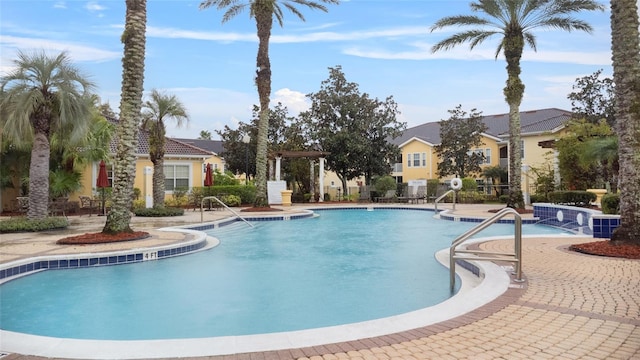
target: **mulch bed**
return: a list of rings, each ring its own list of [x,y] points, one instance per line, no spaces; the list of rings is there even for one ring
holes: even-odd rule
[[[282,211],[284,210],[270,207],[248,207],[250,208],[245,208],[240,211],[243,212],[275,212]]]
[[[141,240],[150,237],[149,233],[141,231],[135,231],[133,232],[126,232],[115,234],[106,234],[101,232],[97,233],[87,233],[80,235],[63,238],[57,241],[56,243],[62,245],[79,245],[102,244],[128,241]]]
[[[569,250],[586,254],[592,255],[621,258],[634,259],[640,259],[640,246],[630,245],[615,245],[611,243],[611,241],[606,240],[594,242],[570,245]]]

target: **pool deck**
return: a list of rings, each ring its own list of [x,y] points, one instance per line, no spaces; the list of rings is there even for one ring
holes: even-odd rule
[[[589,256],[566,251],[570,244],[595,241],[589,237],[546,237],[526,239],[523,243],[523,270],[526,282],[512,285],[505,293],[489,303],[464,315],[439,323],[390,335],[305,348],[205,357],[201,359],[395,359],[640,359],[640,261]],[[132,218],[132,228],[150,232],[151,238],[127,243],[84,246],[63,246],[54,244],[57,239],[75,234],[101,231],[106,218],[97,216],[70,217],[71,225],[68,230],[38,233],[0,234],[0,263],[42,255],[113,251],[177,243],[188,240],[186,235],[156,230],[162,227],[200,223],[200,213],[189,210],[183,216],[176,218]],[[455,215],[474,217],[487,217],[491,215],[487,210],[501,207],[497,205],[457,205]],[[507,251],[511,243],[506,240],[493,240],[480,243],[481,248],[496,251]],[[218,220],[232,215],[226,211],[204,212],[204,221]],[[5,353],[0,348],[0,359],[45,359],[37,356]],[[294,213],[301,208],[295,206],[282,211]],[[432,204],[408,206],[432,208]],[[440,207],[450,209],[450,203]]]

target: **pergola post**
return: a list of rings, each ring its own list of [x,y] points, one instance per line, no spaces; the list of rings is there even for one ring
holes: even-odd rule
[[[280,179],[281,173],[280,175],[281,169],[281,161],[282,157],[277,155],[276,160],[275,179],[276,181],[280,181]]]
[[[315,178],[314,173],[315,165],[315,161],[313,160],[308,161],[310,162],[310,188],[311,198],[310,201],[312,201],[311,199],[314,199],[315,191],[314,183]]]
[[[319,202],[323,202],[324,196],[324,170],[325,158],[321,156],[319,159]]]

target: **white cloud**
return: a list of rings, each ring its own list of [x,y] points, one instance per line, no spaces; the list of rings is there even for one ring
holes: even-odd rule
[[[426,36],[427,32],[425,27],[402,27],[379,30],[353,31],[351,32],[315,32],[303,34],[272,35],[270,39],[270,43],[298,43],[319,42],[342,41],[350,41],[380,38],[391,38],[403,36]],[[257,37],[255,32],[243,33],[233,33],[187,30],[172,28],[153,27],[151,26],[147,28],[147,35],[151,37],[168,38],[179,38],[228,42],[229,41],[238,41],[257,42]]]
[[[495,49],[488,46],[482,47],[477,47],[471,50],[466,46],[457,47],[447,51],[431,52],[431,44],[420,42],[415,42],[408,45],[413,47],[405,51],[393,51],[386,49],[379,48],[365,49],[355,46],[344,49],[343,53],[348,55],[365,58],[392,60],[424,60],[441,59],[464,60],[495,60]],[[611,54],[607,51],[593,52],[571,51],[555,51],[541,50],[537,52],[530,50],[525,50],[522,57],[521,61],[556,63],[564,63],[588,65],[610,65]],[[500,54],[497,60],[502,60],[504,55]]]
[[[99,4],[98,3],[97,1],[90,1],[85,5],[85,9],[89,10],[91,12],[97,12],[102,11],[107,9],[106,7]]]
[[[61,9],[66,9],[67,7],[65,2],[63,1],[57,1],[53,6],[54,8]]]
[[[301,112],[308,110],[310,108],[310,104],[306,97],[304,93],[292,90],[287,88],[283,88],[275,92],[273,97],[271,100],[271,107],[275,106],[279,102],[286,106],[288,109],[289,115],[296,116]]]
[[[112,60],[121,58],[121,51],[111,51],[73,43],[68,43],[37,38],[28,38],[0,35],[0,43],[3,49],[3,63],[4,57],[8,55],[5,53],[8,48],[14,51],[11,56],[15,55],[15,51],[18,49],[25,51],[40,49],[47,51],[56,52],[67,51],[74,61],[86,61],[99,62]]]

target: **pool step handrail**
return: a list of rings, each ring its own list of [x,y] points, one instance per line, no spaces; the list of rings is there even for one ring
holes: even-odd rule
[[[435,214],[438,214],[438,202],[446,197],[448,194],[453,193],[453,208],[455,211],[455,206],[456,198],[455,200],[456,195],[456,191],[452,189],[450,190],[449,190],[434,200],[434,210]]]
[[[203,218],[204,208],[204,204],[205,200],[212,199],[216,201],[247,224],[252,227],[254,227],[254,225],[249,222],[237,213],[237,212],[230,208],[219,199],[215,196],[207,196],[202,198],[201,203],[201,210],[200,208],[201,216],[201,222],[204,222]]]
[[[477,225],[453,240],[449,250],[450,264],[450,289],[452,293],[455,286],[455,268],[456,260],[475,260],[498,261],[505,261],[515,263],[515,282],[522,282],[522,219],[519,213],[515,210],[511,208],[505,208]],[[508,215],[514,215],[514,252],[510,253],[490,252],[482,250],[471,250],[465,249],[457,250],[456,248],[471,237]]]

